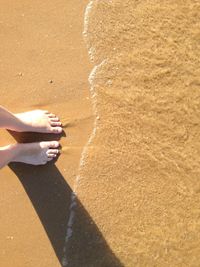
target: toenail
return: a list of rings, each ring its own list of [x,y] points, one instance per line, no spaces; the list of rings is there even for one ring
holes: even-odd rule
[[[55,148],[59,147],[59,144],[56,143],[52,145],[52,148],[57,149]],[[55,154],[56,152],[58,150],[55,150]]]

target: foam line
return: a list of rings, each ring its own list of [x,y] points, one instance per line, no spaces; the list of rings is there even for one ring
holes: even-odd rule
[[[89,76],[89,81],[91,86],[90,88],[90,92],[92,101],[93,113],[95,116],[95,118],[92,132],[89,138],[89,139],[83,149],[79,165],[79,173],[76,177],[75,179],[73,192],[71,194],[71,198],[69,210],[69,217],[67,225],[66,233],[65,242],[63,250],[62,266],[64,267],[68,266],[69,262],[69,258],[70,253],[69,248],[69,243],[72,237],[73,233],[73,226],[75,218],[75,211],[77,204],[77,191],[81,177],[80,174],[81,170],[84,165],[86,156],[87,156],[87,152],[90,145],[96,134],[97,128],[98,119],[99,117],[97,113],[96,100],[96,93],[93,86],[93,81],[96,73],[99,66],[95,66],[91,72]],[[88,20],[91,9],[93,5],[94,1],[90,1],[86,8],[85,12],[84,21],[84,28],[83,35],[86,42],[87,42],[86,38],[88,29]],[[89,57],[90,55],[90,48],[89,50]]]

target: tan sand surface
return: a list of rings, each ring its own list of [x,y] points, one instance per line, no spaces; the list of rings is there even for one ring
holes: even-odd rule
[[[91,76],[91,82],[96,98],[96,102],[98,116],[96,136],[89,147],[85,164],[82,168],[78,191],[78,196],[82,204],[89,213],[115,255],[115,261],[100,257],[96,259],[96,263],[82,266],[124,266],[128,267],[143,266],[174,266],[179,267],[200,266],[200,112],[200,2],[191,0],[179,1],[141,0],[135,1],[125,0],[99,1],[93,0],[88,8],[87,26],[85,30],[86,38],[90,55],[94,63],[98,65]],[[79,228],[78,218],[74,227]],[[90,249],[89,244],[85,251],[89,253]],[[76,248],[76,238],[72,243]],[[78,263],[79,254],[76,258]]]
[[[0,171],[1,190],[0,197],[0,265],[7,267],[15,266],[20,267],[55,267],[63,265],[71,267],[111,267],[160,266],[192,267],[200,265],[200,136],[200,93],[199,89],[200,49],[200,4],[193,0],[122,0],[92,0],[86,16],[85,37],[93,64],[89,64],[88,56],[82,39],[83,17],[87,1],[62,1],[6,1],[0,0],[1,5],[0,14],[0,73],[1,103],[16,112],[37,108],[48,109],[59,115],[64,123],[66,136],[61,136],[62,154],[56,163],[36,168],[21,164],[13,164]],[[92,112],[87,80],[89,72],[96,66],[90,77],[93,96],[92,100],[96,103],[96,133],[87,147],[80,171],[80,178],[76,180],[82,149],[92,132],[94,117]],[[1,130],[0,141],[2,145],[17,139],[18,141],[29,142],[33,140],[50,140],[52,136],[27,134],[19,135]],[[70,221],[69,209],[72,192],[75,187],[78,197],[72,237],[65,243],[67,225]]]

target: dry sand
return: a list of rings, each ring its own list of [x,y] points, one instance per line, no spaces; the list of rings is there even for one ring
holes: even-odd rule
[[[200,266],[200,205],[200,136],[200,110],[199,74],[200,65],[199,40],[200,3],[192,0],[179,1],[141,0],[137,1],[123,0],[111,0],[91,1],[86,18],[85,37],[92,62],[90,65],[82,37],[84,9],[87,1],[40,1],[20,1],[16,3],[9,1],[1,1],[0,29],[1,51],[0,72],[1,103],[16,112],[36,108],[46,108],[59,115],[64,122],[66,135],[61,138],[63,153],[56,164],[38,168],[15,164],[5,168],[0,173],[1,192],[0,197],[0,265],[5,267],[60,266],[63,260],[70,267],[86,267],[183,266]],[[85,152],[84,163],[78,171],[81,152],[92,131],[94,118],[91,108],[87,78],[94,65],[96,67],[90,77],[93,99],[96,109],[96,132]],[[72,237],[65,243],[71,193],[75,187],[78,198]],[[28,142],[52,137],[30,134],[21,136],[14,134],[14,138]],[[12,135],[2,130],[0,141],[2,145],[14,140]],[[80,176],[74,187],[75,176],[80,172]]]

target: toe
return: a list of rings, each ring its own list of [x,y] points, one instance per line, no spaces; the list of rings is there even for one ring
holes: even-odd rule
[[[58,155],[49,153],[48,156],[48,158],[53,158],[58,157],[56,156]]]
[[[62,132],[62,128],[60,127],[52,127],[51,130],[52,133],[56,133],[57,134]]]
[[[59,142],[57,141],[50,141],[52,142],[48,142],[48,147],[51,148],[58,148],[59,146]]]
[[[58,121],[56,122],[51,121],[50,124],[51,122],[51,126],[61,126],[61,122]]]
[[[51,113],[47,115],[49,116],[47,117],[52,118],[56,118],[56,115]]]
[[[51,123],[52,122],[57,122],[61,120],[57,117],[53,117],[55,118],[50,118]]]
[[[57,149],[49,149],[47,153],[48,156],[51,154],[57,155],[59,152],[59,150]]]

